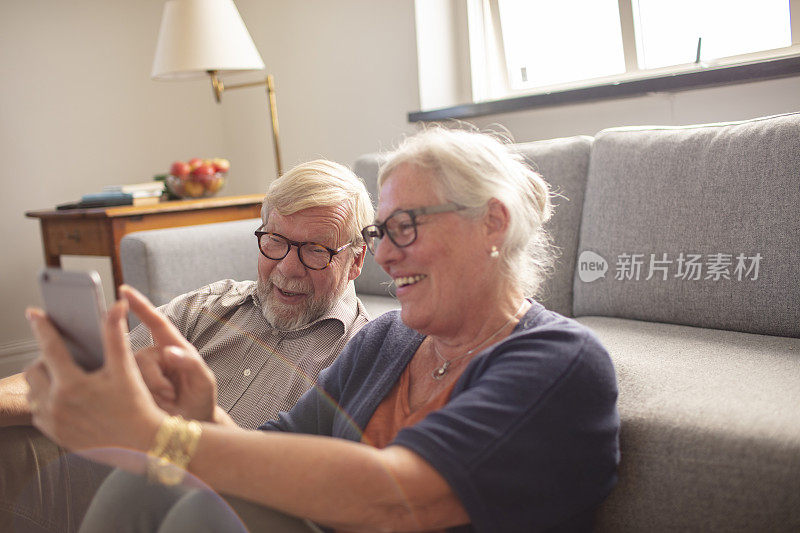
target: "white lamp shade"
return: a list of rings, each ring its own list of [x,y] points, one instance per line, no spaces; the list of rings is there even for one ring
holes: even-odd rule
[[[207,77],[207,71],[214,70],[223,73],[265,69],[264,64],[232,0],[168,0],[164,7],[151,77],[156,80],[185,79]]]

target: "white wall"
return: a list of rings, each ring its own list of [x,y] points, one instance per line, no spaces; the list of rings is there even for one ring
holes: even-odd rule
[[[23,315],[25,306],[40,303],[34,277],[44,264],[38,221],[23,217],[26,210],[51,208],[57,204],[77,200],[82,194],[99,190],[103,185],[147,181],[155,174],[167,170],[171,160],[193,154],[225,153],[221,109],[208,104],[209,91],[206,87],[160,84],[148,80],[162,8],[161,0],[145,0],[134,2],[105,2],[97,0],[3,0],[0,10],[0,155],[3,191],[0,195],[0,289],[4,302],[0,309],[0,357],[11,360],[30,349],[31,334]],[[99,264],[106,280],[111,276],[107,259]]]
[[[236,4],[264,60],[267,70],[275,76],[284,170],[300,162],[323,156],[350,165],[359,154],[389,146],[404,133],[415,129],[406,120],[407,111],[419,108],[413,0],[351,0],[341,1],[317,0],[291,1],[237,0]],[[265,97],[260,91],[248,92],[241,90],[225,94],[225,130],[231,156],[251,174],[274,176],[274,168]]]

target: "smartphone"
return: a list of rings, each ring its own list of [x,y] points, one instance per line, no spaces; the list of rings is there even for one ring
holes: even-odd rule
[[[61,334],[69,351],[76,362],[87,371],[95,370],[103,366],[102,322],[106,315],[105,301],[99,276],[96,271],[67,271],[55,268],[47,268],[39,274],[39,284],[46,311],[50,319]]]

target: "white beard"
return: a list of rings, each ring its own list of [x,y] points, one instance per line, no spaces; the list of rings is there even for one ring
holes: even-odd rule
[[[341,296],[346,288],[348,281],[343,275],[342,284],[330,295],[320,297],[314,294],[313,286],[309,283],[304,283],[297,280],[292,281],[287,279],[276,271],[272,272],[270,279],[264,282],[260,277],[257,282],[257,293],[262,306],[262,313],[266,320],[276,329],[286,331],[299,329],[319,318],[328,311]],[[276,285],[285,291],[303,293],[307,294],[305,303],[301,305],[286,305],[273,296],[276,289]]]

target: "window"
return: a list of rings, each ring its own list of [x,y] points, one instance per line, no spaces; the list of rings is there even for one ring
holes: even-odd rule
[[[641,69],[649,69],[691,63],[697,59],[697,44],[701,38],[701,60],[712,60],[766,50],[787,47],[792,45],[789,5],[788,0],[637,0],[636,5],[638,15],[635,19],[635,30],[639,38],[638,55]]]
[[[609,84],[659,75],[699,71],[711,67],[800,54],[800,45],[792,45],[793,40],[800,43],[800,28],[792,35],[790,10],[796,12],[796,19],[800,19],[800,0],[467,0],[473,101],[478,102],[522,95]]]
[[[500,1],[498,3],[500,23],[510,86],[515,89],[552,85],[626,72],[618,11],[617,0]]]

